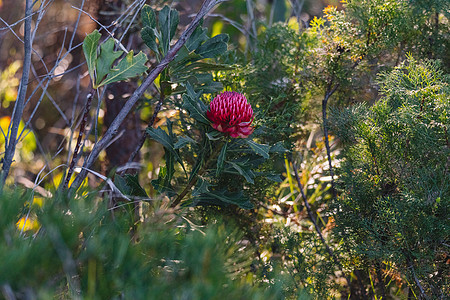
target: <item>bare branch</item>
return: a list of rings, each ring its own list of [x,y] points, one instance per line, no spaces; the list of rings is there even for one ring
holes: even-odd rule
[[[299,189],[304,202],[304,204],[307,210],[308,215],[315,228],[315,229],[327,251],[330,256],[334,261],[339,268],[343,271],[343,268],[341,263],[339,259],[334,253],[325,240],[321,231],[321,230],[318,225],[315,217],[312,211],[306,196],[304,192],[303,186],[301,183],[300,178],[298,173],[298,169],[296,165],[293,161],[291,161],[298,186]],[[350,279],[346,276],[345,276],[348,286],[350,286]]]
[[[18,94],[14,108],[9,140],[5,145],[5,156],[4,156],[0,182],[0,191],[2,189],[8,176],[15,152],[17,143],[17,136],[20,122],[22,118],[27,90],[30,70],[32,49],[31,26],[32,20],[31,16],[32,12],[32,0],[26,0],[25,18],[24,35],[24,58],[23,71]]]
[[[129,163],[133,161],[140,150],[144,144],[145,141],[148,135],[147,133],[147,129],[149,129],[153,126],[156,119],[157,115],[161,109],[165,98],[164,95],[163,91],[161,89],[159,101],[156,106],[153,114],[149,122],[146,130],[144,130],[138,145],[131,155],[130,156],[128,161]]]

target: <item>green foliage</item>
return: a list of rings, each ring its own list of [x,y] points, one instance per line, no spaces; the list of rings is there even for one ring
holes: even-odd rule
[[[443,75],[436,62],[419,63],[409,56],[408,62],[388,73],[384,73],[379,76],[383,98],[372,107],[358,106],[333,113],[335,131],[342,139],[344,146],[341,157],[342,161],[338,174],[342,195],[336,204],[336,233],[345,240],[345,245],[349,250],[358,254],[363,265],[392,264],[397,271],[405,274],[409,283],[414,282],[417,277],[427,294],[439,297],[445,294],[449,287],[448,277],[449,273],[442,255],[446,254],[450,227],[448,216],[450,209],[449,161],[450,151],[448,130],[449,126],[450,92],[448,76]],[[419,291],[416,283],[416,295]]]
[[[240,59],[238,53],[231,53],[235,56],[228,58],[228,63],[238,63],[243,65],[228,73],[222,79],[228,89],[246,92],[255,112],[255,123],[260,126],[261,130],[255,133],[263,142],[272,145],[282,141],[286,147],[290,147],[292,136],[296,131],[296,120],[301,118],[304,102],[302,101],[304,89],[302,83],[306,57],[304,52],[307,41],[295,31],[282,24],[276,24],[273,26],[262,29],[257,41],[257,51],[252,52],[252,60]]]
[[[89,72],[94,88],[98,88],[111,83],[121,81],[141,74],[147,70],[145,64],[147,61],[147,57],[141,52],[134,56],[134,54],[132,50],[113,67],[112,64],[122,55],[123,51],[113,51],[114,45],[115,45],[113,40],[108,40],[100,46],[100,53],[98,56],[97,51],[98,45],[101,35],[96,29],[84,39],[83,46],[83,50],[88,67]]]
[[[149,218],[139,225],[131,240],[132,218],[128,215],[126,207],[132,204],[124,203],[121,208],[115,206],[114,217],[104,204],[108,202],[91,198],[66,201],[58,198],[46,199],[43,208],[34,207],[40,227],[39,231],[21,233],[15,225],[18,216],[26,215],[28,208],[23,212],[23,203],[32,195],[19,191],[4,191],[0,196],[0,211],[2,215],[0,222],[0,259],[0,283],[3,287],[7,285],[18,295],[25,293],[30,297],[41,298],[55,297],[70,298],[77,297],[99,299],[131,298],[136,299],[175,299],[181,298],[194,299],[221,299],[225,294],[235,299],[279,299],[284,293],[274,285],[255,282],[251,276],[250,263],[251,247],[240,244],[243,236],[219,223],[208,228],[200,228],[168,212],[155,210]]]

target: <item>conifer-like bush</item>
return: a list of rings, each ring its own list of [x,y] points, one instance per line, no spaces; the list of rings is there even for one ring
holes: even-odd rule
[[[450,162],[449,123],[450,95],[449,78],[443,74],[436,62],[419,63],[410,56],[408,61],[391,72],[380,74],[379,82],[383,96],[374,106],[358,105],[333,112],[334,131],[342,141],[341,164],[338,172],[341,195],[335,204],[336,214],[336,234],[344,240],[344,245],[350,255],[355,255],[360,263],[360,267],[374,270],[380,289],[379,294],[386,294],[385,288],[394,273],[400,274],[405,283],[412,288],[413,293],[423,298],[437,298],[448,296],[449,286],[448,248],[450,233],[450,187],[449,172]]]

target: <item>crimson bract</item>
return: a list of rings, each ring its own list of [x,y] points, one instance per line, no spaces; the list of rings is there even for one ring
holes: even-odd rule
[[[234,138],[246,138],[253,133],[253,128],[251,125],[253,121],[253,111],[245,96],[237,92],[230,92],[226,91],[218,95],[211,101],[209,110],[206,112],[208,118],[212,123],[212,127],[219,131],[229,135]]]

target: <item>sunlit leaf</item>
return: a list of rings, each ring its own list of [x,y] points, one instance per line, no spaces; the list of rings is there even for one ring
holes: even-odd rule
[[[103,43],[100,47],[100,53],[97,60],[96,66],[97,66],[96,70],[97,72],[96,85],[98,85],[109,72],[113,63],[117,59],[122,55],[123,51],[114,51],[115,44],[112,38]]]
[[[141,30],[141,36],[146,45],[154,52],[159,54],[158,45],[156,41],[157,37],[155,33],[155,29],[147,26]]]
[[[110,83],[119,81],[127,79],[141,74],[147,70],[146,64],[147,60],[145,53],[139,52],[135,57],[133,51],[131,51],[110,71],[107,77],[101,84],[102,85],[110,84]]]
[[[145,4],[141,11],[141,16],[142,22],[145,28],[147,26],[151,28],[155,28],[156,26],[156,16],[154,11],[149,5]]]
[[[83,51],[85,56],[88,69],[92,82],[95,82],[95,77],[94,77],[97,58],[97,49],[98,45],[101,35],[98,31],[99,30],[94,30],[93,32],[87,35],[83,42]]]
[[[164,53],[165,55],[169,48],[170,41],[171,41],[176,31],[179,21],[179,16],[178,11],[170,8],[166,5],[159,13],[159,25],[162,37],[162,42]]]

